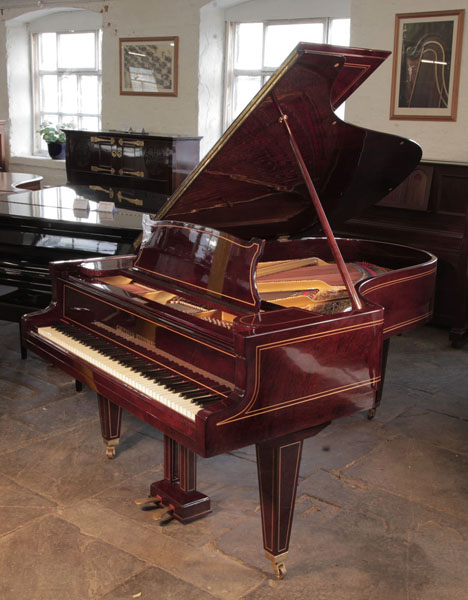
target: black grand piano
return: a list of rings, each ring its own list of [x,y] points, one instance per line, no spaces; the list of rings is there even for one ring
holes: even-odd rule
[[[124,256],[52,263],[53,299],[48,309],[23,317],[23,344],[96,391],[107,455],[114,456],[123,408],[165,433],[165,478],[152,484],[146,500],[165,508],[167,514],[185,523],[210,513],[210,499],[196,488],[196,455],[207,457],[256,443],[264,546],[278,577],[284,576],[303,440],[314,435],[334,419],[360,411],[374,411],[383,376],[383,348],[390,337],[426,322],[430,318],[437,259],[427,252],[394,244],[334,238],[331,227],[384,196],[412,170],[421,157],[420,147],[406,139],[361,128],[341,122],[334,111],[387,56],[387,52],[302,43],[293,52],[195,170],[145,228],[140,251]]]

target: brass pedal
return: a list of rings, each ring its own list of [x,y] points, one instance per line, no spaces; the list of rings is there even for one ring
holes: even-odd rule
[[[137,506],[142,507],[146,506],[152,503],[154,503],[156,508],[157,507],[158,507],[160,503],[161,499],[157,496],[153,497],[154,496],[150,496],[148,497],[135,499],[134,502]]]
[[[158,513],[153,516],[153,520],[158,521],[160,525],[164,525],[169,522],[174,518],[174,510],[172,506],[168,506],[161,509]]]

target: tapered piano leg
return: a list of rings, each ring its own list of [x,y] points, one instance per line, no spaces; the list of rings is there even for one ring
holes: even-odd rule
[[[383,389],[384,385],[386,368],[389,350],[390,341],[389,337],[383,341],[382,348],[382,357],[381,378],[381,382],[379,390],[377,391],[376,398],[375,407],[367,411],[367,418],[370,420],[375,417],[376,411],[381,402],[383,393]]]
[[[121,407],[113,403],[98,393],[98,402],[101,430],[104,442],[106,446],[106,456],[111,459],[115,457],[115,447],[119,443],[121,424]]]
[[[327,424],[280,438],[256,444],[258,476],[262,521],[264,547],[266,556],[272,561],[275,574],[277,578],[283,578],[286,573],[285,560],[288,553],[291,529],[294,511],[303,440],[320,432]]]
[[[152,484],[150,490],[150,497],[160,499],[160,504],[170,509],[173,517],[184,523],[192,521],[210,513],[210,498],[196,490],[196,457],[194,453],[167,436],[164,437],[164,479]]]

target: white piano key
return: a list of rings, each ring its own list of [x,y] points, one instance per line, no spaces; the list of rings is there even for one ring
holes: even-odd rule
[[[183,415],[195,422],[195,414],[203,408],[179,394],[171,391],[154,381],[150,381],[130,368],[125,366],[82,343],[62,333],[53,327],[40,327],[38,331],[38,335],[94,366],[99,368],[107,373],[140,392]]]

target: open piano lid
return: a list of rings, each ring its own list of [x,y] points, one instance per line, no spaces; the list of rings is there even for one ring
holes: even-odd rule
[[[296,158],[292,150],[288,133],[272,95],[288,118],[288,123],[310,174],[328,219],[332,227],[357,214],[383,197],[409,174],[419,162],[421,155],[420,147],[412,141],[392,135],[372,131],[342,122],[333,112],[385,59],[390,52],[318,44],[300,43],[185,181],[175,192],[157,215],[156,219],[168,219],[209,226],[244,238],[289,236],[296,237],[322,231]]]

